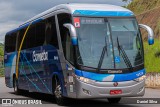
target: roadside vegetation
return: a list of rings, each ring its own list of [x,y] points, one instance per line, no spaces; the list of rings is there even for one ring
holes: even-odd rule
[[[147,72],[160,72],[160,40],[156,39],[155,38],[155,42],[154,45],[148,45],[148,43],[146,40],[144,43],[144,53],[145,57],[144,55],[145,59],[145,67]]]
[[[137,15],[138,15],[147,11],[151,10],[155,8],[160,7],[160,0],[132,0],[132,2],[130,2],[130,4],[126,7],[131,10]]]
[[[3,49],[4,46],[1,42],[0,44],[0,77],[4,76],[4,68],[2,64],[2,62],[4,54]]]

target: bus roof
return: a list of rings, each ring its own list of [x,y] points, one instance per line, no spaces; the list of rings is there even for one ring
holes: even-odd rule
[[[47,16],[51,16],[53,14],[57,11],[59,10],[72,14],[76,16],[78,15],[79,16],[104,16],[121,17],[125,17],[134,16],[133,12],[127,9],[120,6],[118,6],[107,4],[88,4],[74,3],[70,3],[68,4],[64,4],[58,5],[41,13],[37,15],[25,22],[21,25],[20,24],[19,28],[13,30],[7,33],[7,34],[15,31],[25,27],[29,25],[30,22],[37,22],[38,20],[42,20],[46,18]]]
[[[48,10],[43,12],[40,14],[39,14],[25,22],[29,22],[41,17],[42,17],[48,14],[56,11],[57,10],[64,10],[66,12],[71,13],[69,14],[82,15],[100,15],[100,14],[98,14],[98,12],[103,12],[103,13],[101,13],[101,15],[102,17],[104,14],[104,12],[119,12],[119,13],[124,12],[126,12],[122,15],[125,16],[133,16],[134,14],[129,10],[120,6],[118,6],[107,4],[84,4],[76,3],[72,3],[70,4],[64,4],[58,5]],[[119,14],[117,13],[115,16],[121,15],[123,14]],[[106,17],[107,15],[107,14],[105,15]]]

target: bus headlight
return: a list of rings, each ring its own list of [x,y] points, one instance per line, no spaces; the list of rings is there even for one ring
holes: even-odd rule
[[[79,76],[75,76],[78,77],[76,78],[83,82],[91,84],[94,84],[95,80],[93,80],[83,77]]]
[[[144,74],[143,76],[142,76],[138,78],[134,80],[138,82],[139,82],[147,78],[146,77]]]

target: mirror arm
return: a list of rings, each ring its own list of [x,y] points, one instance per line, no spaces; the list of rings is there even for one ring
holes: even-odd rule
[[[77,57],[77,50],[76,52],[78,42],[77,38],[76,31],[75,27],[71,24],[69,23],[64,24],[62,25],[67,28],[69,30],[71,38],[72,44],[74,48],[72,49],[74,49],[73,53],[74,51],[74,57],[73,55],[74,59],[74,63],[76,68],[78,68]]]
[[[154,35],[154,33],[152,29],[148,26],[143,24],[139,24],[140,27],[143,28],[148,31],[149,34],[152,38]]]
[[[143,24],[139,24],[140,28],[142,28],[146,30],[147,30],[148,34],[148,41],[149,45],[150,45],[154,44],[154,33],[152,29],[148,26]]]
[[[64,24],[62,25],[67,28],[69,30],[72,41],[73,46],[74,45],[77,45],[77,38],[76,31],[75,27],[71,24],[69,23]]]

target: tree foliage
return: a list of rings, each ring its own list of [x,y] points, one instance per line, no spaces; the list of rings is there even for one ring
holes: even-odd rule
[[[4,48],[3,44],[0,43],[0,56],[3,56],[4,55],[3,46]]]

